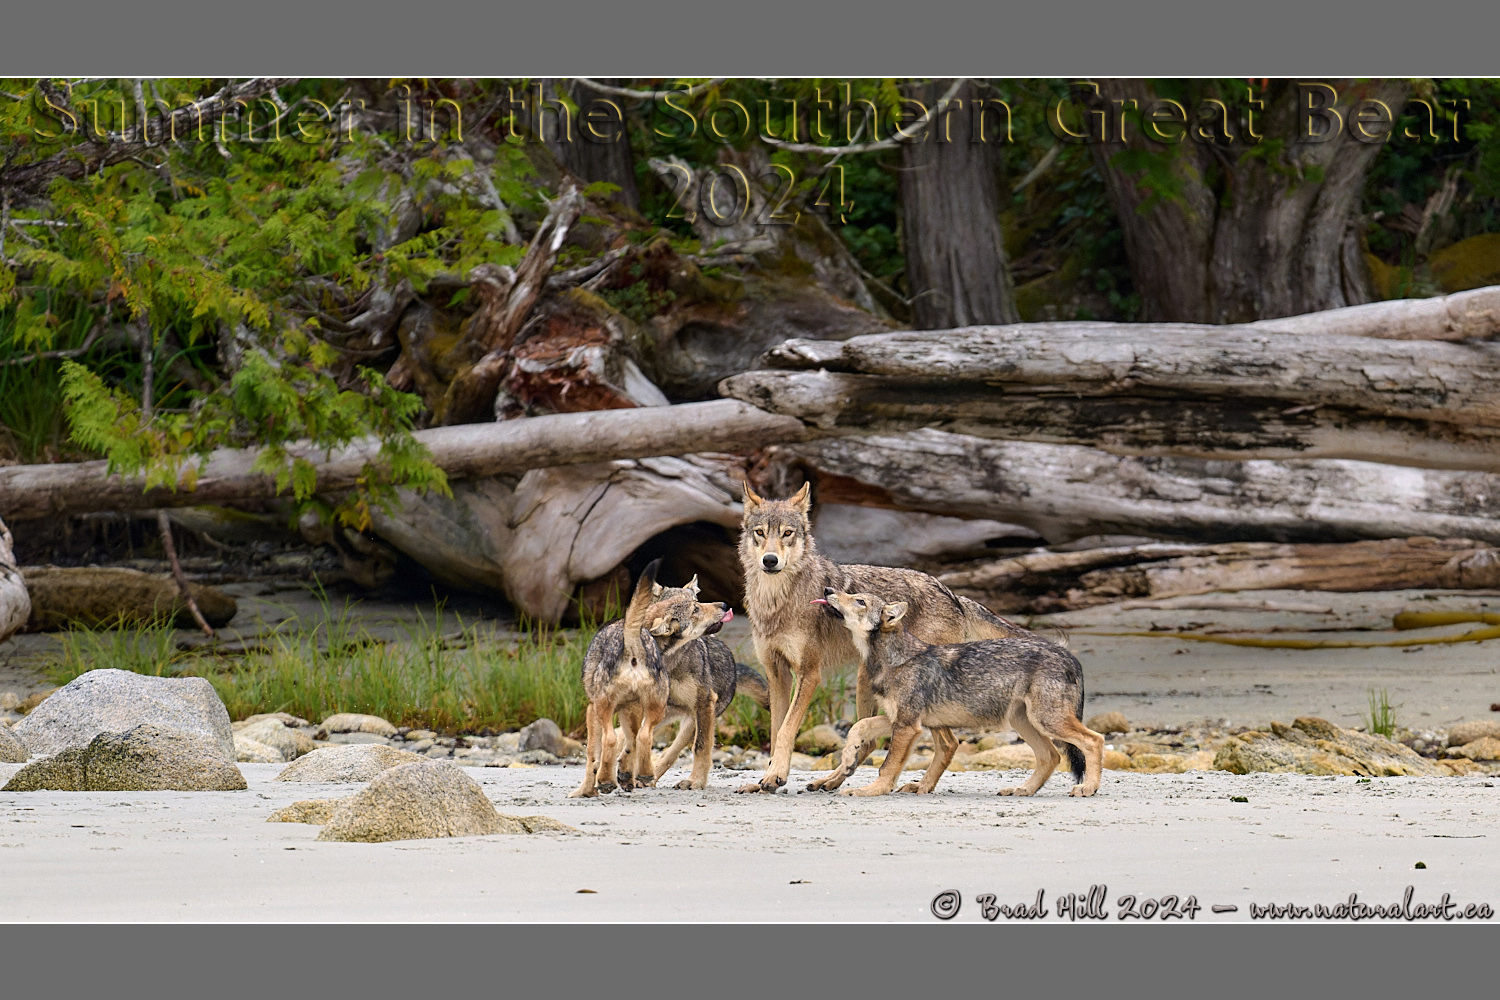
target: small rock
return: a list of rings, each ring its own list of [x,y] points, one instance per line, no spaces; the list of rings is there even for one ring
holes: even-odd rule
[[[1095,714],[1084,723],[1088,728],[1102,734],[1117,732],[1128,732],[1130,728],[1128,720],[1123,713],[1117,711]]]
[[[365,789],[340,803],[317,838],[321,841],[375,842],[527,832],[519,820],[502,818],[477,782],[452,765],[424,762],[397,766],[375,777]]]
[[[31,713],[57,690],[56,688],[35,692],[22,699],[17,707],[17,711],[23,715]]]
[[[546,750],[537,749],[521,752],[516,759],[518,763],[533,764],[556,765],[563,763],[561,759]]]
[[[1500,721],[1486,719],[1462,722],[1455,725],[1449,730],[1447,741],[1449,747],[1461,747],[1485,737],[1500,738]]]
[[[371,780],[388,769],[415,762],[425,763],[425,759],[409,752],[382,745],[347,745],[321,748],[299,758],[282,771],[274,780],[309,782],[362,782]]]
[[[452,756],[452,752],[449,748],[438,746],[433,746],[426,751],[425,755],[428,759],[439,760],[446,760]]]
[[[26,746],[7,727],[0,727],[0,763],[24,763],[29,759],[30,753]]]
[[[979,738],[975,744],[975,753],[1008,746],[1017,745],[1012,734],[1006,733],[1004,734],[988,734]]]
[[[316,800],[300,800],[275,811],[268,817],[267,822],[295,823],[317,825],[325,825],[344,799],[318,799]]]
[[[1295,719],[1291,727],[1273,721],[1270,732],[1252,730],[1227,740],[1215,755],[1214,768],[1238,774],[1254,772],[1284,772],[1326,775],[1397,776],[1445,776],[1451,772],[1400,744],[1379,737],[1340,728],[1325,720],[1313,716]]]
[[[21,769],[6,786],[5,790],[155,791],[160,790],[197,791],[243,790],[248,786],[237,767],[223,759],[216,745],[195,734],[188,734],[147,723],[121,733],[99,733],[86,748],[74,748]]]
[[[326,736],[326,742],[337,745],[353,745],[368,744],[391,745],[392,741],[386,737],[372,733],[360,732],[349,732],[345,733],[331,733]]]
[[[240,763],[284,763],[285,759],[280,750],[237,734],[235,735],[236,760]]]
[[[494,739],[494,746],[496,750],[508,753],[519,753],[521,749],[520,744],[521,737],[519,732],[499,734]]]
[[[1132,770],[1132,759],[1120,750],[1106,749],[1103,755],[1103,768],[1111,770]]]
[[[551,832],[580,833],[578,829],[546,816],[537,815],[517,817],[511,817],[501,814],[503,819],[514,819],[523,825],[527,833]]]
[[[375,716],[350,713],[338,713],[325,718],[318,728],[315,738],[326,739],[329,734],[340,733],[369,733],[384,737],[396,736],[397,728],[385,719]]]
[[[1500,739],[1492,736],[1484,736],[1464,744],[1457,752],[1465,758],[1472,761],[1487,761],[1500,760]]]
[[[564,735],[556,722],[547,718],[541,718],[520,730],[520,751],[543,750],[558,758],[569,756],[571,751],[564,743]]]
[[[299,729],[289,728],[281,719],[267,716],[236,731],[236,746],[242,738],[273,748],[279,753],[278,761],[291,761],[316,749],[316,745],[312,739]]]
[[[966,758],[964,764],[968,770],[1010,770],[1036,767],[1035,757],[1029,746],[1020,744],[995,747],[983,750]]]
[[[798,735],[795,745],[797,749],[810,754],[824,754],[841,750],[845,744],[845,740],[832,725],[822,724],[814,727]]]
[[[199,677],[170,678],[149,676],[118,669],[98,669],[82,674],[42,702],[11,730],[36,755],[54,754],[71,746],[86,746],[100,733],[120,733],[145,723],[200,737],[217,746],[226,764],[236,757],[228,712],[209,682]]]
[[[21,698],[13,691],[0,692],[0,711],[7,712],[12,712],[18,710],[21,703]]]
[[[423,729],[409,730],[405,735],[405,739],[410,742],[430,741],[434,741],[438,735],[435,732]]]
[[[276,712],[251,715],[245,719],[232,724],[233,731],[238,732],[246,727],[254,725],[265,720],[273,719],[278,721],[288,728],[312,728],[313,724],[302,718],[283,712]]]

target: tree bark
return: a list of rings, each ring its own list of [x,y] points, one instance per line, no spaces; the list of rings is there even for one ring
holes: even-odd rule
[[[1264,111],[1256,113],[1255,128],[1266,140],[1256,143],[1243,122],[1228,122],[1232,140],[1219,123],[1208,129],[1193,121],[1198,98],[1212,97],[1206,82],[1189,102],[1188,140],[1169,145],[1148,140],[1142,129],[1126,123],[1122,144],[1115,109],[1132,100],[1143,113],[1158,96],[1146,80],[1100,80],[1096,105],[1116,127],[1108,130],[1109,141],[1090,144],[1097,168],[1103,176],[1122,231],[1136,289],[1141,295],[1147,320],[1208,323],[1238,323],[1360,304],[1374,299],[1362,252],[1356,209],[1366,176],[1382,144],[1355,140],[1347,127],[1328,141],[1310,141],[1298,135],[1300,93],[1296,81],[1273,81],[1264,95]],[[1338,111],[1347,126],[1354,105],[1363,100],[1381,100],[1398,118],[1408,90],[1405,81],[1337,81],[1332,84],[1339,95]],[[1170,182],[1141,169],[1140,154],[1157,158],[1157,169],[1170,175]]]
[[[917,141],[903,142],[899,189],[902,228],[914,325],[920,329],[940,329],[986,323],[1013,323],[1019,320],[1000,226],[993,142],[974,142],[971,124],[978,87],[966,80],[954,99],[952,111],[939,107]],[[951,86],[947,80],[908,87],[908,96],[930,109]]]
[[[24,626],[31,614],[31,602],[27,588],[14,558],[13,539],[3,520],[0,520],[0,642]]]
[[[1500,545],[1500,474],[1414,470],[1353,461],[1223,462],[1165,458],[1120,457],[1087,447],[996,441],[932,430],[903,434],[829,438],[774,447],[771,453],[797,460],[821,473],[861,483],[873,501],[924,512],[1020,524],[1037,532],[1053,545],[1092,535],[1125,534],[1160,538],[1322,542],[1424,535],[1473,538]]]
[[[719,400],[675,406],[560,414],[495,423],[436,428],[415,432],[416,439],[428,448],[435,463],[456,480],[522,472],[535,468],[706,451],[748,451],[776,441],[800,440],[810,432],[797,419],[766,413],[736,401]],[[141,477],[108,476],[106,462],[0,467],[0,514],[13,520],[95,511],[194,506],[277,496],[272,479],[252,470],[258,451],[226,449],[212,453],[204,464],[194,491],[143,490]],[[353,488],[365,462],[375,458],[379,444],[367,441],[331,452],[300,449],[317,466],[319,493],[331,493]]]
[[[548,132],[546,144],[559,164],[587,183],[608,182],[619,186],[620,191],[604,200],[614,200],[639,211],[640,201],[636,180],[633,153],[627,129],[623,122],[614,141],[605,141],[597,137],[580,122],[575,122],[571,141],[560,141],[556,132]],[[554,90],[561,81],[569,89],[571,98],[583,114],[595,100],[611,100],[624,113],[624,100],[599,91],[580,80],[550,81]],[[625,79],[601,79],[599,83],[624,88],[629,81]]]
[[[985,563],[941,574],[939,579],[958,592],[1004,610],[1043,612],[1069,610],[1134,598],[1158,598],[1223,591],[1283,589],[1346,592],[1416,589],[1488,589],[1500,585],[1500,550],[1470,539],[1413,538],[1323,545],[1285,545],[1261,543],[1202,545],[1155,544],[1101,548],[1069,553],[1037,553]]]

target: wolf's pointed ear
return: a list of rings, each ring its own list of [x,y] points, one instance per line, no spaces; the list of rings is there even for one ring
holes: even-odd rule
[[[697,573],[684,585],[683,589],[691,592],[692,596],[696,598],[700,591]]]
[[[742,480],[742,486],[745,512],[749,513],[754,509],[759,507],[765,502],[764,499],[755,493],[746,480]]]
[[[662,636],[671,633],[671,626],[667,618],[663,616],[654,620],[649,627],[648,631],[655,636]]]
[[[811,504],[810,495],[810,488],[811,484],[808,480],[789,500],[793,504],[805,515],[810,511]]]
[[[898,602],[883,606],[881,617],[882,628],[893,628],[902,620],[908,609],[908,602]]]
[[[643,617],[654,596],[655,579],[662,560],[658,558],[647,565],[638,581],[625,615],[625,620],[627,627],[641,628]]]
[[[652,585],[652,593],[654,597],[660,595],[665,588],[660,583],[654,582]]]

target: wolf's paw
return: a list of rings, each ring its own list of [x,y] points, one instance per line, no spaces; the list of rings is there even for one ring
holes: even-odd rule
[[[689,779],[685,779],[678,782],[674,787],[679,790],[701,790],[706,787],[706,781],[700,782]]]
[[[778,775],[766,775],[759,783],[762,790],[768,792],[774,792],[785,785],[787,781],[786,776]]]
[[[654,776],[643,776],[634,780],[637,787],[650,788],[656,787],[656,780]]]
[[[1093,796],[1097,790],[1096,788],[1092,789],[1086,789],[1082,784],[1074,786],[1069,792],[1069,795],[1075,797],[1086,797]]]
[[[919,783],[915,782],[909,782],[897,790],[902,793],[906,793],[917,794],[921,793]]]
[[[856,788],[844,789],[840,789],[837,794],[844,795],[866,797],[887,794],[889,790],[878,787],[877,785],[872,784]]]
[[[736,794],[751,794],[763,791],[762,786],[760,782],[752,782],[740,786],[735,789]]]
[[[597,785],[597,791],[606,794],[611,793],[616,790],[616,784],[612,782],[602,782]]]
[[[568,794],[568,798],[598,797],[599,793],[597,789],[586,789],[581,787]]]
[[[995,794],[1000,795],[1029,796],[1034,793],[1022,786],[1015,786],[1001,789]]]

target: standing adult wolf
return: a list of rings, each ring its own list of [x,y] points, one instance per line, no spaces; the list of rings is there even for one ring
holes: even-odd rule
[[[923,641],[937,645],[996,638],[1034,635],[953,592],[930,575],[913,570],[863,565],[840,566],[819,554],[811,532],[809,483],[787,500],[765,500],[744,483],[744,516],[738,550],[745,575],[746,604],[757,654],[765,670],[770,696],[772,760],[760,781],[739,787],[739,792],[774,791],[786,782],[794,743],[825,667],[832,668],[859,658],[847,629],[813,602],[823,600],[824,588],[876,594],[886,601],[907,603],[906,628]],[[856,706],[862,719],[874,712],[866,672],[861,662]]]

